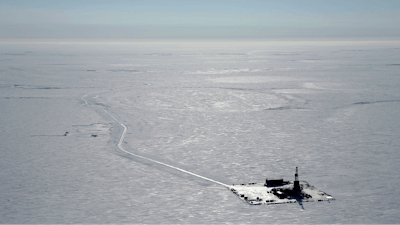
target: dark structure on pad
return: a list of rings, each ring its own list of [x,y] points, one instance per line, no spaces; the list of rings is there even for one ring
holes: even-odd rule
[[[301,189],[298,178],[298,167],[296,167],[295,179],[294,184],[293,190],[300,191]]]
[[[305,181],[299,181],[298,174],[298,169],[296,166],[295,181],[289,181],[282,179],[284,178],[270,179],[266,179],[265,184],[259,184],[253,183],[237,185],[233,185],[228,188],[245,202],[251,205],[272,204],[293,203],[298,202],[300,205],[302,202],[325,201],[335,200],[333,197],[322,191],[321,191],[310,185]]]
[[[267,178],[264,186],[269,187],[274,187],[286,185],[290,183],[290,181],[287,181],[282,178],[269,179]],[[298,190],[300,190],[301,189],[298,178],[298,167],[296,167],[296,169],[294,185],[293,189]]]
[[[266,187],[275,187],[284,185],[289,184],[289,181],[285,181],[283,178],[269,179],[267,177],[265,184]]]

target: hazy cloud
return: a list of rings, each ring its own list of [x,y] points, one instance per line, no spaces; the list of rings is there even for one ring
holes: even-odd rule
[[[178,0],[165,3],[151,0],[149,4],[142,1],[119,1],[122,5],[112,5],[107,1],[99,1],[98,5],[94,2],[90,1],[93,7],[73,1],[69,5],[65,3],[58,5],[49,1],[37,1],[37,7],[30,1],[24,1],[29,8],[23,8],[21,4],[16,6],[11,4],[0,4],[0,37],[109,37],[142,38],[150,37],[157,38],[171,37],[178,38],[193,37],[260,38],[272,36],[334,36],[343,37],[350,36],[354,37],[365,36],[371,37],[394,36],[400,36],[400,13],[394,9],[388,9],[388,2],[383,3],[380,8],[376,6],[377,1],[361,1],[365,4],[357,6],[360,1],[353,1],[346,3],[342,1],[337,5],[330,3],[321,4],[320,1],[285,1],[281,4],[277,1],[267,3],[256,1],[251,1],[246,5],[241,2],[233,1],[224,8],[222,3],[227,1],[218,2],[213,6],[211,0],[201,4],[187,3]],[[345,10],[346,6],[354,11]],[[282,4],[290,2],[294,5],[286,4]]]

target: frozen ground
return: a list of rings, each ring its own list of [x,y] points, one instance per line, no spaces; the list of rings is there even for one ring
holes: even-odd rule
[[[400,45],[300,45],[283,46],[199,43],[186,44],[168,43],[110,44],[106,45],[86,44],[0,44],[0,223],[301,223],[395,223],[399,222],[400,151],[400,88]],[[299,166],[300,179],[332,195],[337,201],[303,203],[304,210],[297,204],[249,206],[225,187],[124,153],[116,147],[123,130],[104,110],[110,113],[129,128],[122,145],[127,151],[175,166],[226,184],[261,183],[268,177],[281,177],[292,180],[294,167]]]

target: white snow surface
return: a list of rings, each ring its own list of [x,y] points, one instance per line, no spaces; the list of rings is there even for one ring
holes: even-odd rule
[[[0,223],[265,223],[395,223],[399,222],[400,182],[400,113],[400,68],[399,63],[400,45],[304,45],[278,46],[249,44],[229,45],[140,43],[136,44],[0,44]],[[189,174],[134,156],[139,155],[228,185],[244,183],[263,183],[265,178],[278,177],[293,180],[294,167],[299,166],[300,179],[333,196],[337,201],[307,202],[301,208],[298,204],[248,205],[225,187]],[[105,110],[128,128],[120,146],[132,155],[121,151],[117,146],[124,130]]]

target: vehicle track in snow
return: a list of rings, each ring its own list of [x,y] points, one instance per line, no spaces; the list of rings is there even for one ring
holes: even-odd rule
[[[122,146],[122,143],[125,137],[127,131],[127,127],[106,110],[102,110],[106,113],[115,121],[121,126],[124,128],[118,143],[117,142],[117,147],[122,151],[130,155],[143,159],[171,168],[190,175],[209,181],[225,187],[229,188],[229,185],[222,183],[206,177],[190,172],[174,166],[158,161],[145,157],[135,154],[125,150]]]

